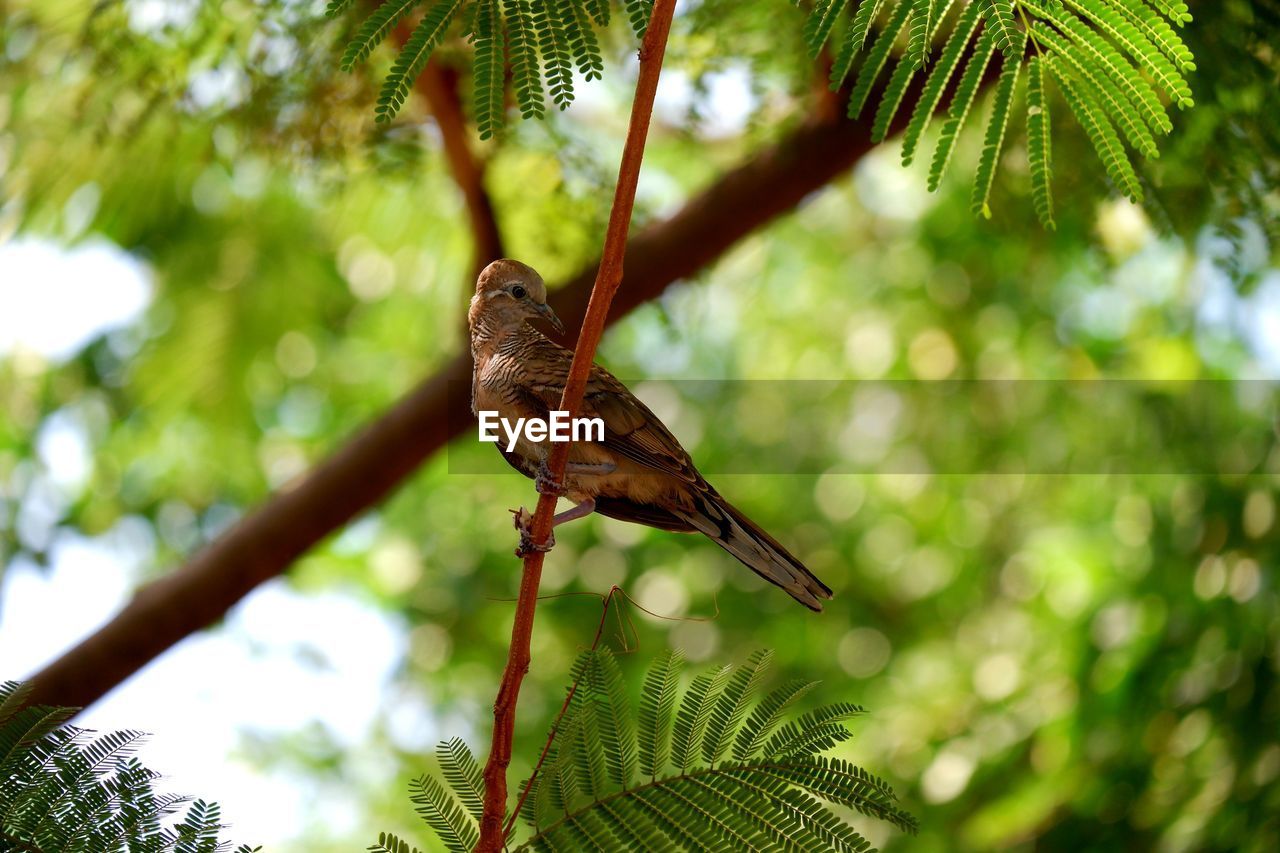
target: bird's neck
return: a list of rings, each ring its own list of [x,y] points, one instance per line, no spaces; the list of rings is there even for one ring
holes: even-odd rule
[[[472,312],[469,318],[471,347],[473,358],[478,362],[482,362],[495,353],[504,343],[508,343],[528,327],[524,324],[514,327],[500,322],[495,318],[484,312]]]

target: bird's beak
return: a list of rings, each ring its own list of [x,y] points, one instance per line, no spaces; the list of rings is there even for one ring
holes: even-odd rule
[[[543,318],[547,320],[560,335],[564,335],[566,332],[564,325],[548,304],[543,303],[541,304],[536,304],[536,308]]]

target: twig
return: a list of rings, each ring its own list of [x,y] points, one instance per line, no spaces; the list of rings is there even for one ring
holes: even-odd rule
[[[570,706],[579,686],[581,678],[581,674],[572,683],[565,699],[554,721],[542,750],[529,778],[528,783],[520,795],[512,813],[508,818],[503,832],[505,837],[509,837],[526,800],[551,748],[562,721]],[[597,649],[601,639],[611,605],[616,595],[620,593],[625,596],[620,587],[614,584],[602,600],[603,610],[590,648],[591,652]]]
[[[599,268],[559,407],[571,417],[577,417],[596,350],[606,323],[609,306],[622,280],[625,248],[656,90],[676,0],[656,0],[639,53],[639,71],[628,131],[620,163],[619,174]],[[529,667],[531,634],[545,552],[534,550],[525,557],[509,655],[494,708],[494,727],[491,751],[484,771],[485,795],[477,852],[496,853],[504,846],[503,818],[506,812],[507,790],[506,770],[510,764],[516,708],[521,683]],[[540,494],[532,525],[533,542],[548,542],[557,497],[552,494]],[[556,443],[547,462],[553,481],[563,480],[570,443]]]

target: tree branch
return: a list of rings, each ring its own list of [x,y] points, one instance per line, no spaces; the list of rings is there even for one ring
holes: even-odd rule
[[[629,126],[621,158],[618,179],[596,279],[592,289],[559,406],[571,419],[578,416],[597,347],[603,334],[612,300],[623,280],[623,266],[637,186],[657,88],[676,0],[655,0],[639,54],[639,69]],[[530,646],[539,585],[546,551],[534,549],[525,554],[509,654],[494,707],[494,727],[490,754],[484,770],[485,793],[477,853],[498,853],[504,846],[503,820],[507,809],[507,769],[510,763],[519,690],[530,665]],[[558,496],[545,491],[540,494],[532,524],[531,539],[536,543],[547,543]],[[553,443],[548,462],[551,479],[559,483],[564,477],[570,446],[569,442]]]
[[[222,618],[233,605],[259,585],[284,573],[293,561],[330,534],[382,500],[424,461],[472,424],[467,395],[456,390],[469,388],[470,354],[461,352],[287,491],[278,492],[181,567],[146,586],[109,622],[30,678],[33,688],[27,704],[86,707],[181,640]],[[872,148],[865,126],[840,118],[805,122],[701,190],[669,219],[651,225],[628,241],[626,287],[618,292],[609,322],[615,321],[639,305],[660,295],[667,287],[704,269],[738,242],[794,207],[851,167]],[[553,292],[550,302],[570,329],[581,326],[595,274],[594,264]]]

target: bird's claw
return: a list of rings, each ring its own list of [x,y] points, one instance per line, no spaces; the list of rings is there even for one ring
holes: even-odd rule
[[[564,484],[554,478],[546,462],[542,460],[539,464],[534,480],[536,490],[540,495],[545,494],[553,495],[558,497],[563,495],[565,491]]]
[[[554,532],[549,532],[546,541],[542,543],[534,543],[532,536],[532,524],[533,516],[526,508],[521,507],[516,510],[510,510],[513,515],[513,525],[520,534],[520,541],[515,551],[515,555],[521,559],[535,552],[548,552],[555,546]]]

